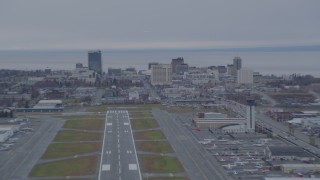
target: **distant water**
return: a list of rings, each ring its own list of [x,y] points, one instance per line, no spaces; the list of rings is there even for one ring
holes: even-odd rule
[[[115,51],[103,51],[103,68],[105,72],[109,67],[116,68],[134,67],[139,70],[147,69],[148,62],[170,63],[172,58],[183,57],[186,63],[192,66],[204,67],[205,66],[214,66],[231,64],[234,56],[240,56],[242,59],[243,67],[249,67],[260,73],[265,74],[286,75],[295,73],[298,74],[310,74],[320,78],[320,51],[285,51],[281,52],[277,51],[271,52],[263,52],[251,51],[239,52],[204,50],[152,50],[122,51],[119,50]],[[54,70],[70,70],[75,69],[75,64],[79,62],[87,66],[87,51],[72,51],[0,51],[0,69],[8,69],[31,70],[50,68]]]

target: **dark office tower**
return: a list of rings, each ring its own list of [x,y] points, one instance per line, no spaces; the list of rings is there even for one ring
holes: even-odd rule
[[[239,57],[234,57],[233,62],[233,66],[235,69],[236,70],[240,70],[242,67],[242,59]]]
[[[148,69],[151,70],[152,65],[158,65],[160,63],[155,62],[152,62],[148,63]]]
[[[102,74],[102,64],[101,51],[99,50],[95,50],[97,51],[89,51],[88,54],[88,64],[89,70],[92,70],[100,74]]]
[[[233,62],[233,67],[234,71],[233,72],[233,76],[235,76],[236,78],[237,74],[237,71],[241,69],[242,67],[242,59],[241,58],[237,56],[238,57],[234,57]]]
[[[175,59],[172,59],[171,65],[172,67],[172,73],[175,74],[176,73],[176,69],[177,65],[179,65],[184,64],[184,60],[183,57],[179,57]]]

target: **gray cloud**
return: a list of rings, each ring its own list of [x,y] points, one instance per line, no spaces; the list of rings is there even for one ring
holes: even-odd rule
[[[33,0],[24,1],[20,0],[0,0],[0,49],[21,49],[82,48],[86,49],[97,48],[190,48],[198,48],[248,46],[299,45],[320,44],[320,25],[319,21],[320,15],[320,1],[316,0],[303,1],[299,0],[270,0],[266,1],[246,0],[237,1],[225,0],[202,0],[198,1],[190,0],[99,0],[57,0],[53,1]]]

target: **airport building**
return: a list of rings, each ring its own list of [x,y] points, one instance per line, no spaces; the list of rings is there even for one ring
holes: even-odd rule
[[[32,108],[17,108],[16,111],[19,112],[62,112],[64,108],[63,109],[63,104],[61,100],[41,100]]]
[[[267,147],[267,157],[273,160],[291,160],[308,161],[314,161],[315,159],[315,157],[311,154],[306,151],[301,147],[295,146],[271,146]]]

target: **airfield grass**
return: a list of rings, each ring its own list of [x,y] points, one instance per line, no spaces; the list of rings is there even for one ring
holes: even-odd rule
[[[144,178],[144,180],[189,180],[189,178],[185,177],[146,177],[148,178]]]
[[[173,157],[156,155],[140,155],[140,157],[142,161],[142,165],[145,173],[175,173],[184,172],[184,170],[181,164],[177,158]]]
[[[104,126],[104,120],[102,119],[89,119],[87,120],[70,120],[66,121],[63,127],[64,128],[74,129],[91,130],[102,130]]]
[[[29,176],[36,177],[41,177],[62,176],[76,176],[91,175],[95,173],[98,160],[98,156],[89,156],[91,157],[72,158],[72,159],[57,161],[46,163],[39,164],[34,167],[30,173]]]
[[[136,140],[156,140],[165,139],[165,136],[162,131],[158,130],[150,130],[152,131],[148,131],[136,132],[135,131],[134,136]]]
[[[97,141],[101,140],[102,135],[101,133],[87,132],[82,132],[70,130],[62,130],[64,131],[59,131],[59,132],[56,136],[54,140],[56,142],[66,142],[83,141]]]
[[[67,120],[83,120],[98,119],[104,119],[105,115],[106,114],[100,114],[98,115],[77,115],[69,116],[65,116],[59,115],[61,116],[56,116],[54,117],[61,118]]]
[[[86,107],[86,111],[89,112],[106,112],[107,110],[107,105],[99,105],[95,106],[92,106]]]
[[[143,119],[131,119],[131,125],[133,130],[137,130],[148,129],[155,128],[159,127],[156,121],[152,118],[147,118]]]
[[[141,151],[151,152],[158,153],[173,153],[173,150],[170,144],[166,141],[137,141],[136,144],[138,150]]]
[[[43,154],[42,159],[49,159],[60,158],[64,157],[73,156],[85,153],[95,152],[99,151],[101,143],[95,142],[87,142],[85,143],[54,143],[49,145],[45,153]]]

